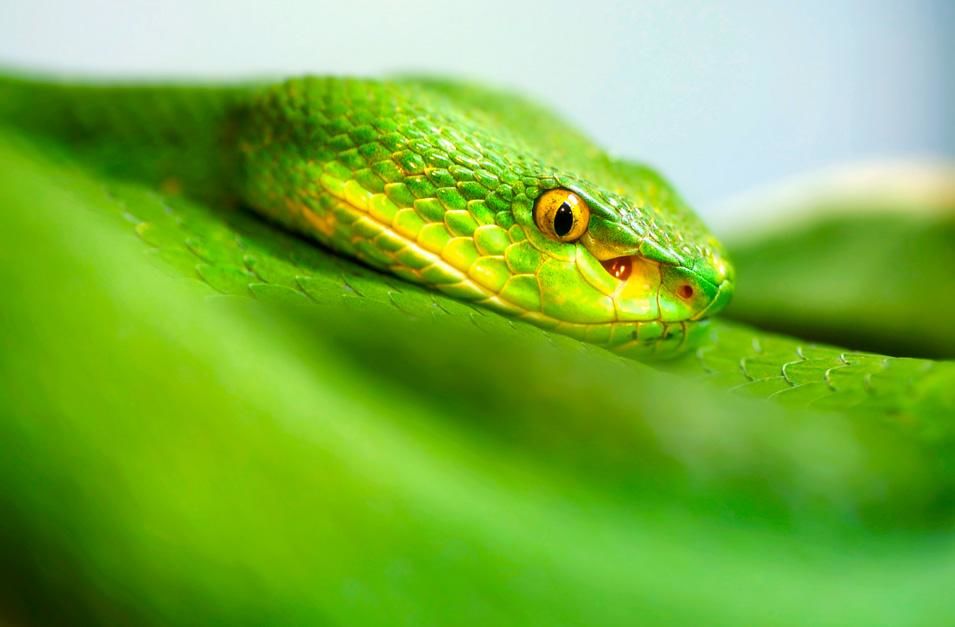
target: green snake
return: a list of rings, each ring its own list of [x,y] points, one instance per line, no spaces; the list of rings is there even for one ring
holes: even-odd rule
[[[340,253],[397,276],[572,336],[627,352],[665,354],[679,351],[705,318],[723,308],[733,291],[732,269],[720,245],[670,185],[650,168],[611,158],[567,126],[529,104],[498,99],[488,91],[426,81],[380,82],[342,79],[303,78],[245,93],[180,95],[182,100],[137,131],[126,126],[121,101],[148,95],[106,91],[78,92],[75,108],[60,114],[53,95],[53,111],[36,111],[31,97],[23,117],[47,129],[66,124],[65,133],[102,137],[124,132],[131,143],[140,132],[177,134],[202,133],[201,145],[215,153],[195,156],[217,165],[218,172],[205,174],[204,185]],[[212,109],[194,114],[207,128],[175,127],[179,106]],[[165,183],[175,185],[175,171],[168,171]]]
[[[955,368],[950,320],[953,217],[949,197],[932,214],[847,216],[824,204],[822,225],[737,243],[730,254],[668,182],[649,166],[614,157],[546,109],[517,96],[467,83],[423,78],[380,80],[305,77],[274,84],[207,86],[97,85],[0,77],[0,163],[8,163],[6,185],[41,190],[34,180],[67,190],[64,196],[8,195],[6,281],[20,290],[8,324],[36,342],[9,340],[0,372],[30,387],[50,376],[75,392],[74,403],[0,396],[15,415],[80,411],[103,400],[82,385],[79,350],[59,354],[54,329],[83,319],[91,351],[117,340],[102,319],[146,318],[156,325],[177,324],[160,315],[214,317],[199,298],[168,306],[120,277],[128,247],[115,233],[133,231],[169,273],[195,279],[225,295],[280,300],[282,326],[268,342],[246,332],[230,310],[221,323],[247,342],[231,348],[229,334],[196,360],[237,351],[244,356],[208,362],[231,372],[244,360],[284,345],[293,355],[318,336],[360,368],[375,362],[378,374],[416,399],[434,395],[438,414],[511,415],[515,423],[493,428],[537,454],[586,477],[604,490],[605,476],[642,476],[646,468],[678,466],[665,480],[705,494],[753,493],[759,507],[816,511],[808,503],[844,503],[847,517],[891,525],[948,525],[955,483],[951,452],[955,451]],[[64,302],[41,286],[61,275],[67,262],[99,288]],[[50,224],[33,215],[70,199],[90,208],[91,222],[71,213]],[[115,374],[138,363],[136,350],[102,349]],[[26,428],[5,435],[55,457],[45,439]],[[115,459],[116,467],[149,475],[162,464],[141,467],[132,451]],[[281,358],[259,376],[279,387],[290,381]],[[181,346],[177,333],[166,330],[143,353]],[[30,489],[11,467],[0,466],[13,491]],[[85,451],[97,451],[100,434],[77,436]],[[29,252],[33,236],[50,238],[47,253]],[[265,394],[246,372],[241,395]],[[654,362],[663,374],[601,349]],[[890,250],[885,234],[894,234],[898,251],[879,258],[872,250]],[[766,328],[828,340],[816,345]],[[504,502],[476,486],[472,498]],[[179,367],[157,357],[150,360],[175,374]],[[208,380],[210,399],[226,374]],[[411,463],[392,468],[400,484]],[[304,467],[290,460],[284,481]],[[261,564],[275,556],[251,553],[249,561]],[[826,474],[815,468],[816,454],[825,455]],[[404,355],[405,365],[390,364],[389,354]],[[295,446],[276,436],[295,461]],[[712,318],[724,311],[744,323]],[[158,386],[162,377],[146,368],[145,375]],[[457,485],[480,485],[450,473]],[[33,275],[18,270],[19,259],[36,271]],[[283,533],[306,533],[290,522]],[[193,390],[191,382],[165,389]],[[628,415],[640,426],[616,422]],[[607,427],[606,441],[592,432]]]

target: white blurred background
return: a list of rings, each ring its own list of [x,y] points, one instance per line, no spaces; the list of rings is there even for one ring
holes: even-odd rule
[[[716,208],[729,197],[773,181],[848,162],[916,157],[955,158],[955,125],[952,114],[955,95],[955,0],[803,0],[799,2],[601,1],[516,2],[435,0],[418,2],[196,1],[147,2],[139,0],[3,0],[0,9],[0,67],[70,74],[149,77],[230,77],[316,73],[376,75],[407,71],[463,76],[516,88],[552,105],[616,153],[650,162],[663,170],[705,216],[720,221]]]

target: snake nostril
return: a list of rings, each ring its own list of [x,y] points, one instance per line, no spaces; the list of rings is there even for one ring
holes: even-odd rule
[[[691,285],[687,284],[682,284],[677,288],[676,292],[679,297],[687,300],[692,298],[694,294],[694,289]]]

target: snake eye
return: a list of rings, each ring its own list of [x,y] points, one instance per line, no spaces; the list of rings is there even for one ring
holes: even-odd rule
[[[588,228],[590,216],[590,210],[586,202],[573,192],[565,189],[553,189],[545,192],[536,200],[534,215],[537,226],[546,236],[561,242],[572,242],[580,238]]]

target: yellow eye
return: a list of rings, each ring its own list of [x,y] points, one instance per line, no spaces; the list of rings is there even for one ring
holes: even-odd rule
[[[536,201],[534,214],[537,227],[547,236],[560,242],[571,242],[580,238],[588,228],[590,216],[590,210],[586,202],[575,193],[565,189],[553,189],[543,193]]]

